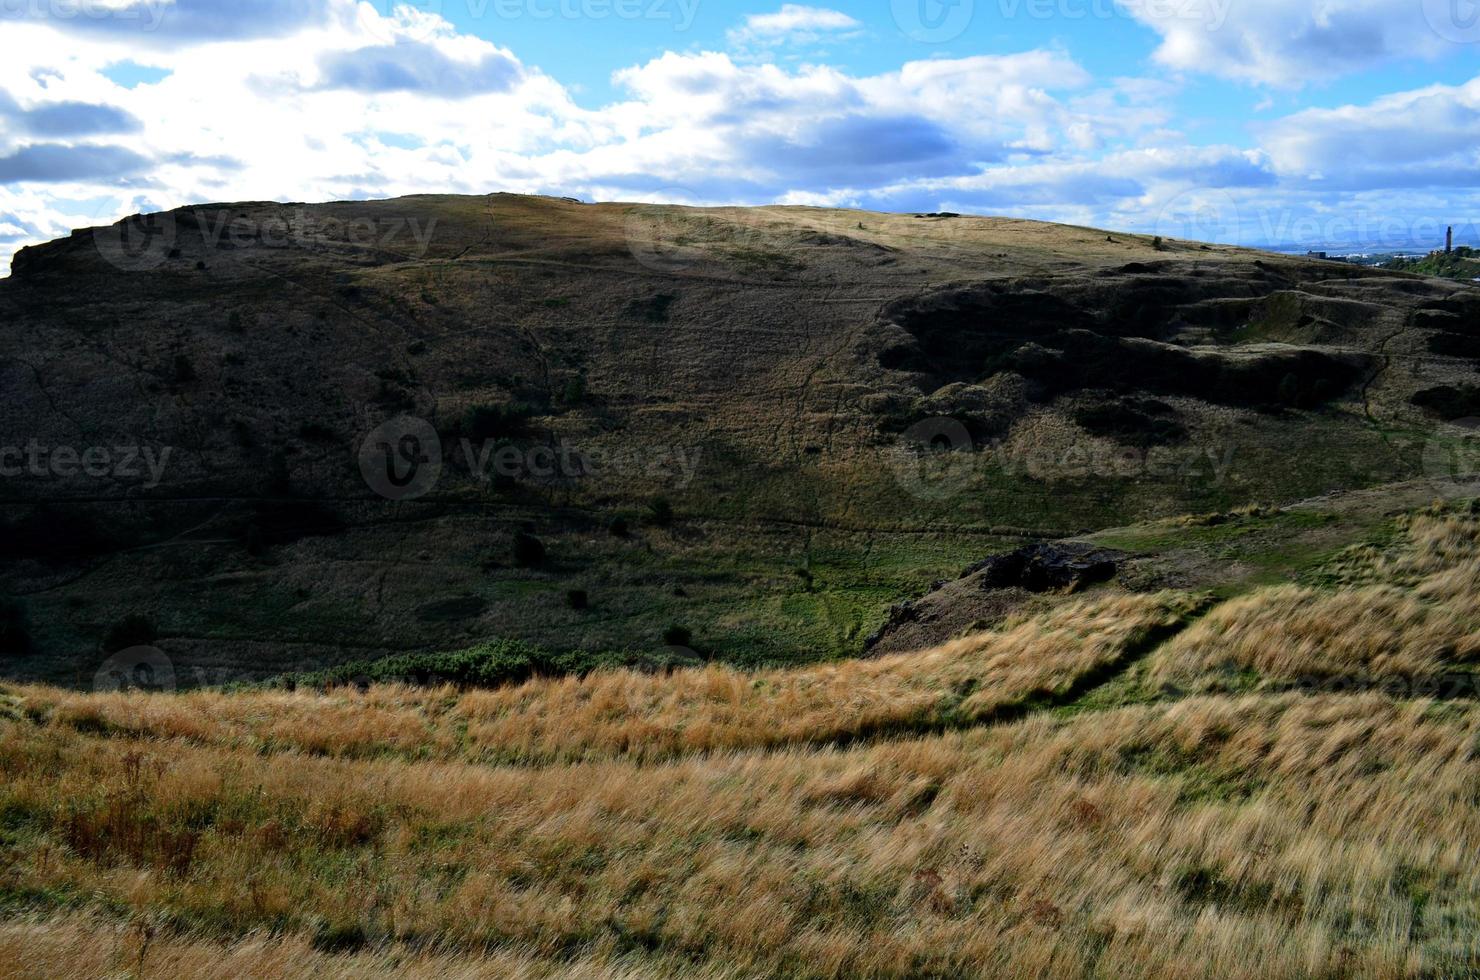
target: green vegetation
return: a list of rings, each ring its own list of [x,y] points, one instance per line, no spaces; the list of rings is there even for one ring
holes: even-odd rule
[[[1480,249],[1459,245],[1450,253],[1435,251],[1422,258],[1411,258],[1395,257],[1382,266],[1387,269],[1449,279],[1467,281],[1480,278]]]

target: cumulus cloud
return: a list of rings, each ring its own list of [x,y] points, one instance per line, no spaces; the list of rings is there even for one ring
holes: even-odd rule
[[[400,38],[394,44],[333,52],[320,58],[321,87],[328,89],[345,89],[371,93],[396,92],[416,92],[451,98],[464,98],[476,94],[510,91],[522,77],[522,65],[508,53],[496,50],[481,52],[472,61],[450,57],[433,44]]]
[[[135,43],[160,44],[216,39],[236,40],[280,36],[327,23],[344,0],[258,0],[227,2],[220,0],[70,0],[61,3],[42,0],[11,0],[0,4],[0,19],[44,24],[55,29],[85,35],[126,37]]]
[[[22,134],[47,138],[62,138],[127,133],[139,130],[141,122],[131,114],[114,106],[73,101],[45,102],[24,109],[5,93],[0,91],[0,120],[6,128]]]
[[[122,146],[85,144],[76,146],[52,143],[27,145],[8,156],[0,158],[0,183],[31,182],[60,183],[87,179],[110,180],[144,171],[151,165],[149,159]]]
[[[732,43],[741,45],[754,42],[771,43],[811,44],[823,39],[856,34],[862,27],[861,23],[848,14],[832,9],[795,4],[786,4],[777,12],[749,15],[740,27],[734,29],[728,34]]]
[[[1369,104],[1300,111],[1269,126],[1262,135],[1277,167],[1288,176],[1337,187],[1364,189],[1379,187],[1473,185],[1480,162],[1480,82],[1479,78],[1461,86],[1434,86],[1380,98]]]
[[[1212,73],[1226,78],[1281,87],[1298,87],[1306,83],[1365,69],[1390,59],[1431,58],[1464,49],[1445,35],[1446,0],[1413,0],[1401,4],[1388,0],[1321,0],[1312,3],[1289,0],[1116,0],[1124,10],[1159,33],[1163,39],[1155,58],[1174,69]]]

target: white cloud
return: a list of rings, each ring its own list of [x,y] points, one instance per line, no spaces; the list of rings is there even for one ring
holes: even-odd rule
[[[832,9],[794,4],[785,4],[780,10],[772,13],[748,15],[742,26],[731,31],[729,37],[732,44],[743,45],[751,42],[806,44],[814,43],[824,38],[857,33],[862,26],[856,19],[845,13]]]
[[[1393,59],[1430,58],[1463,50],[1446,32],[1444,7],[1447,0],[1144,0],[1116,0],[1125,11],[1163,36],[1156,60],[1175,69],[1209,73],[1242,81],[1294,88],[1309,82],[1366,69]]]
[[[1189,146],[1170,115],[1175,89],[1167,80],[1095,79],[1063,50],[910,61],[891,71],[860,75],[821,63],[788,67],[749,61],[739,51],[670,52],[613,74],[621,99],[594,109],[579,106],[565,87],[505,47],[457,32],[447,21],[408,9],[389,17],[356,0],[304,0],[314,16],[279,17],[270,36],[258,25],[239,37],[230,18],[211,20],[206,0],[177,0],[195,19],[177,26],[174,42],[141,50],[127,30],[3,21],[7,55],[0,72],[0,272],[14,248],[136,212],[220,200],[327,200],[427,192],[482,193],[498,190],[572,194],[599,199],[678,199],[703,203],[807,202],[906,210],[980,211],[1121,227],[1153,227],[1164,208],[1199,188],[1238,199],[1244,214],[1262,214],[1260,200],[1299,210],[1298,193],[1334,215],[1352,200],[1380,209],[1377,187],[1408,188],[1393,206],[1459,209],[1480,158],[1480,82],[1397,94],[1366,105],[1299,113],[1267,125],[1259,149]],[[773,36],[854,29],[846,13],[792,5],[745,23]],[[168,72],[160,80],[124,89],[102,72],[130,58]]]

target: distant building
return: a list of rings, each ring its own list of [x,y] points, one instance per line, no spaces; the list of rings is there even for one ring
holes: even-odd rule
[[[1323,260],[1326,260],[1330,257],[1326,251],[1307,251],[1307,257]]]
[[[1451,254],[1453,250],[1453,230],[1452,226],[1448,226],[1446,234],[1445,254]]]

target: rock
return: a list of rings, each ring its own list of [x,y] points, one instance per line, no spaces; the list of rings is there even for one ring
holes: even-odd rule
[[[980,587],[984,589],[1019,588],[1035,593],[1058,591],[1074,592],[1085,586],[1113,578],[1119,566],[1111,553],[1093,549],[1046,543],[1036,543],[1005,554],[992,557],[969,568],[964,577],[981,574]]]

